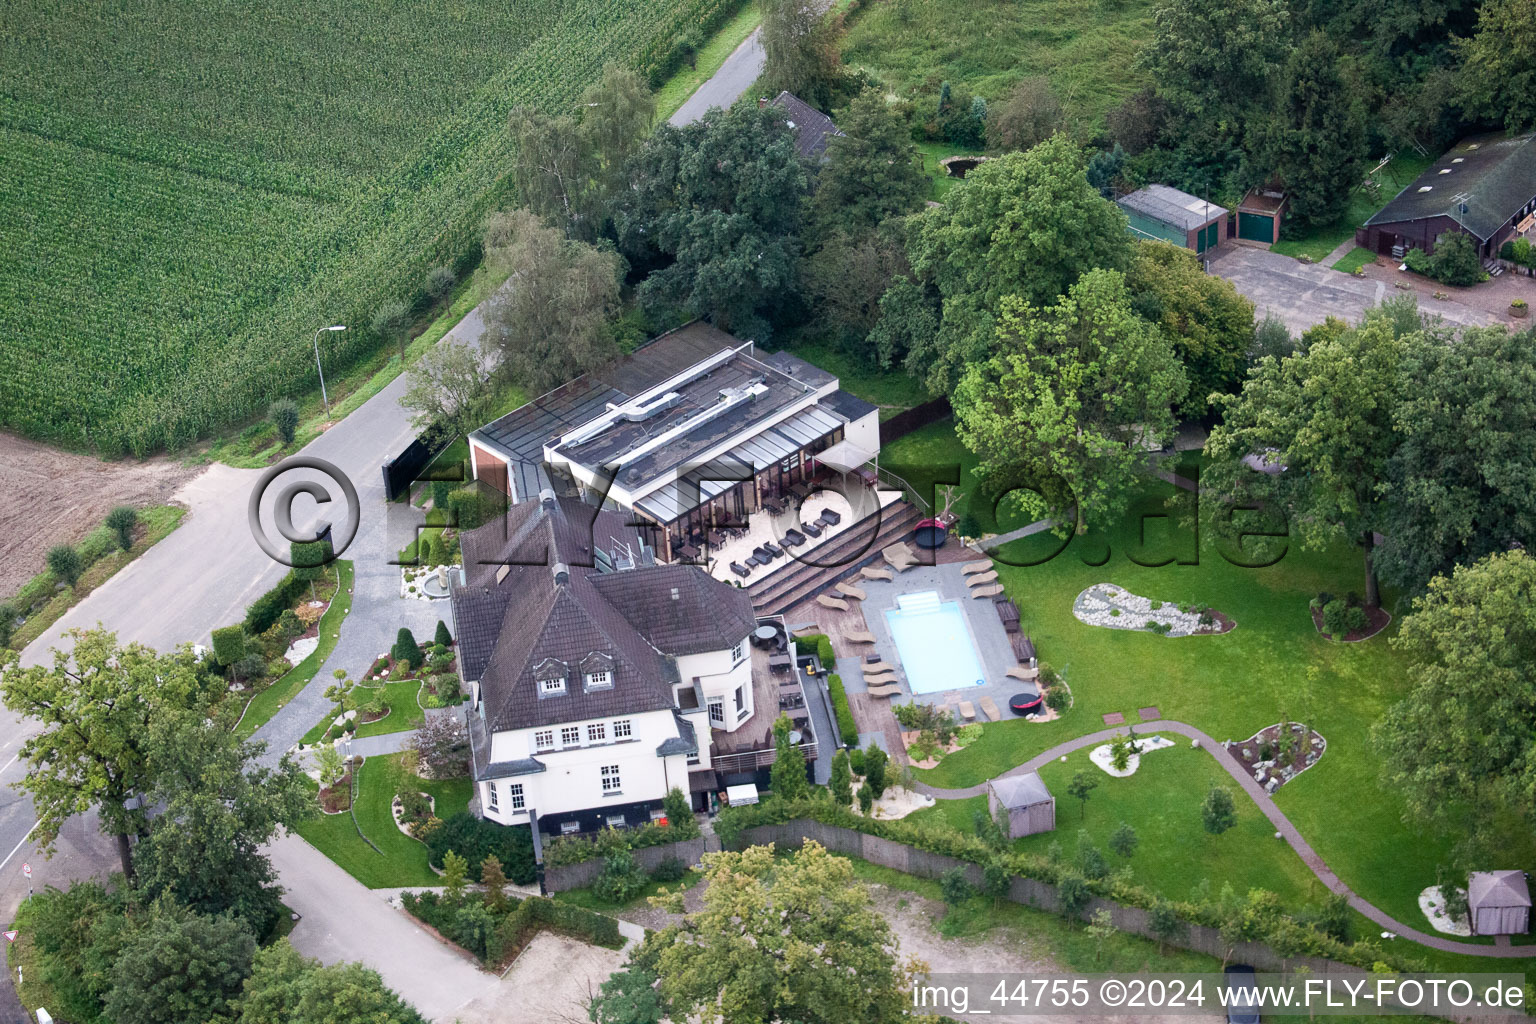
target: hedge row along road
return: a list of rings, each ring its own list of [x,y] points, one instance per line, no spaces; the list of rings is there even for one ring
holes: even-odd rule
[[[1323,861],[1265,791],[1239,763],[1229,756],[1221,745],[1201,730],[1181,722],[1160,720],[1143,724],[1140,735],[1172,732],[1197,741],[1242,788],[1321,882],[1332,892],[1344,894],[1352,907],[1371,920],[1402,937],[1437,950],[1483,957],[1524,958],[1533,954],[1529,946],[1485,945],[1461,942],[1425,933],[1398,921],[1354,893]],[[1058,758],[1084,748],[1108,742],[1127,731],[1127,727],[1116,727],[1077,737],[1044,751],[1022,764],[1003,773],[1000,777],[1010,777],[1034,772]],[[986,783],[959,789],[942,789],[918,783],[916,790],[938,799],[963,799],[985,794]]]

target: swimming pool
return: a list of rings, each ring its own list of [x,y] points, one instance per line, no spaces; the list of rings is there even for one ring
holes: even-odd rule
[[[984,684],[985,679],[976,649],[959,603],[955,601],[942,602],[939,593],[929,591],[897,597],[897,607],[884,613],[913,694],[925,694]]]

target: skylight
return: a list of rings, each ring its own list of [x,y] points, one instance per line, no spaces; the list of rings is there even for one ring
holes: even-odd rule
[[[1431,191],[1433,186],[1429,186],[1421,186],[1417,191],[1421,193],[1426,193]]]

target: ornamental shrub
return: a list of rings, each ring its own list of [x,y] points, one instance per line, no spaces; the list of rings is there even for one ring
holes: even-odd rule
[[[1363,632],[1369,625],[1368,615],[1365,609],[1359,606],[1353,606],[1347,609],[1345,620],[1348,631],[1352,633]]]
[[[1349,607],[1343,600],[1335,599],[1323,607],[1323,631],[1336,638],[1341,637],[1348,632],[1347,618]]]
[[[475,881],[480,881],[480,872],[486,856],[496,856],[509,880],[520,885],[531,883],[536,877],[531,835],[527,826],[506,826],[476,818],[464,811],[446,819],[425,841],[429,851],[429,862],[441,869],[447,851],[456,851],[468,860],[470,877]]]
[[[270,403],[267,416],[284,445],[292,444],[295,440],[299,419],[299,411],[296,404],[290,399],[282,398]]]
[[[439,619],[437,623],[434,638],[434,643],[440,647],[447,648],[452,642],[450,631],[443,620]]]
[[[57,579],[71,586],[77,582],[84,568],[84,561],[80,554],[74,547],[67,544],[55,545],[48,551],[46,557],[47,567]]]
[[[1478,283],[1485,277],[1476,247],[1469,234],[1458,231],[1448,231],[1437,238],[1434,254],[1429,257],[1429,274],[1437,280],[1453,286],[1466,286]]]
[[[396,641],[391,650],[392,655],[397,663],[405,663],[413,670],[420,667],[424,660],[424,655],[419,645],[408,627],[401,627],[398,632]]]
[[[232,666],[246,655],[245,634],[241,626],[230,626],[212,630],[211,634],[213,655],[221,665]]]
[[[121,505],[111,510],[104,521],[106,526],[113,534],[120,549],[126,551],[131,548],[133,531],[138,522],[138,511],[131,506]]]

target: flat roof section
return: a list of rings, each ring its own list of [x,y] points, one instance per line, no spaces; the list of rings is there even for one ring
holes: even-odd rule
[[[1166,185],[1154,184],[1117,199],[1119,205],[1161,222],[1189,231],[1203,226],[1226,212],[1224,208]]]

